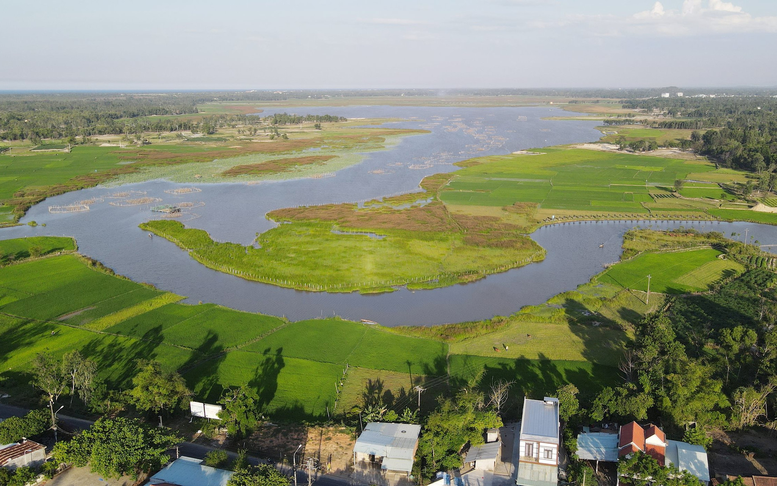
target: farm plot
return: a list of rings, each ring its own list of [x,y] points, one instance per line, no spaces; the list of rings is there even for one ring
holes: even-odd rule
[[[542,149],[542,155],[516,155],[490,159],[485,163],[479,164],[467,163],[441,191],[440,198],[446,203],[464,205],[493,205],[506,206],[519,202],[534,202],[547,209],[593,210],[620,212],[648,212],[640,203],[653,201],[648,191],[662,186],[671,187],[675,180],[684,178],[689,172],[714,168],[689,163],[683,160],[576,149],[550,149]]]
[[[645,253],[629,261],[619,263],[597,278],[600,282],[614,284],[628,289],[646,291],[648,283],[648,275],[652,276],[650,284],[651,291],[662,293],[685,293],[708,289],[710,285],[724,277],[743,272],[743,267],[734,261],[717,259],[721,252],[711,249],[704,249],[671,253]]]

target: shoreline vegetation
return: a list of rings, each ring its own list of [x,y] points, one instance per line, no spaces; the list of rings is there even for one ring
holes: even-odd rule
[[[159,220],[142,223],[141,228],[173,242],[207,267],[247,279],[307,291],[379,293],[393,291],[402,286],[412,290],[442,287],[467,282],[542,260],[545,252],[526,235],[543,225],[569,222],[619,220],[648,221],[673,221],[738,220],[777,224],[777,214],[750,210],[743,197],[745,172],[717,168],[707,160],[683,157],[675,152],[646,154],[593,150],[585,146],[560,146],[466,160],[458,163],[459,171],[429,176],[419,184],[423,191],[367,202],[362,209],[350,203],[280,209],[267,213],[267,217],[281,225],[257,236],[258,247],[216,242],[203,230],[189,229],[179,222]]]

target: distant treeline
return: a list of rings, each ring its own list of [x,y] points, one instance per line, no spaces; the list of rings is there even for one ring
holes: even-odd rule
[[[197,104],[215,100],[212,93],[171,94],[173,93],[153,95],[86,94],[0,95],[0,140],[30,140],[37,143],[44,139],[69,139],[74,143],[77,137],[85,138],[97,135],[116,134],[135,135],[145,132],[174,132],[183,130],[204,133],[214,133],[219,127],[239,125],[286,125],[307,122],[336,122],[346,120],[341,117],[330,115],[291,115],[284,113],[262,118],[249,115],[213,115],[195,118],[177,115],[198,115]]]
[[[777,172],[777,98],[763,97],[683,98],[627,100],[622,103],[627,108],[645,110],[646,115],[657,115],[666,119],[639,119],[635,117],[627,117],[605,120],[605,125],[643,124],[657,129],[686,129],[695,130],[689,140],[670,141],[667,145],[691,148],[700,154],[708,156],[722,166],[758,172]]]

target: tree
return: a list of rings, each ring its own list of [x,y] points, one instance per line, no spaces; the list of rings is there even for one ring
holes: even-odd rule
[[[260,419],[259,402],[259,398],[256,390],[246,385],[236,389],[225,389],[219,403],[224,405],[224,409],[217,414],[227,428],[228,434],[238,439],[250,433]]]
[[[51,427],[56,428],[56,418],[54,410],[54,404],[61,394],[67,390],[67,378],[63,375],[61,367],[56,361],[53,356],[49,354],[39,353],[35,358],[33,362],[33,372],[34,374],[33,385],[45,393],[48,397],[50,411]]]
[[[165,427],[151,427],[135,419],[119,417],[114,419],[100,418],[88,429],[77,435],[69,442],[60,442],[53,448],[52,455],[55,461],[80,467],[90,465],[92,471],[115,479],[126,474],[136,479],[140,473],[158,469],[170,459],[165,451],[184,440]]]
[[[675,467],[670,465],[662,466],[650,455],[641,452],[637,452],[619,460],[618,465],[618,473],[622,478],[622,483],[625,484],[644,486],[656,485],[667,486],[701,486],[700,480],[687,471],[680,471]]]
[[[575,385],[571,384],[567,384],[559,388],[556,392],[556,396],[559,400],[559,416],[564,422],[568,422],[573,417],[577,415],[579,411],[579,402],[577,398],[579,391]]]
[[[69,377],[71,388],[71,404],[77,388],[82,401],[86,404],[90,402],[94,389],[94,380],[97,370],[97,366],[95,362],[82,356],[78,350],[74,350],[64,355],[62,364],[63,374]]]
[[[33,410],[29,412],[23,417],[11,417],[0,422],[0,444],[8,444],[20,441],[23,438],[29,438],[40,434],[47,430],[51,425],[49,419],[49,411],[43,409],[39,410]]]
[[[251,467],[246,470],[236,471],[227,482],[227,486],[289,486],[290,482],[288,478],[284,476],[274,467],[270,465],[262,464],[262,465]]]
[[[218,468],[222,468],[227,465],[228,461],[229,461],[227,452],[224,450],[213,450],[208,452],[205,456],[203,460],[203,464],[207,466]]]
[[[489,391],[489,405],[494,407],[497,414],[500,414],[501,409],[507,401],[510,387],[516,382],[514,381],[508,381],[500,379],[492,381]]]
[[[683,441],[690,444],[699,445],[707,449],[709,448],[712,443],[713,439],[707,433],[703,427],[697,426],[686,430],[683,437]]]
[[[679,179],[678,179],[674,181],[674,190],[679,193],[683,188],[684,186],[684,182],[686,181]]]
[[[766,415],[766,409],[767,397],[775,390],[775,383],[772,381],[765,385],[759,390],[753,387],[741,387],[736,390],[732,397],[732,414],[731,423],[737,428],[743,428],[755,425],[759,418]]]
[[[151,411],[157,414],[163,410],[169,411],[178,407],[185,407],[191,394],[182,377],[176,372],[163,372],[161,365],[158,361],[138,360],[140,371],[132,380],[134,387],[129,393],[135,406],[142,411]]]
[[[419,452],[422,462],[422,469],[427,477],[439,471],[457,468],[462,465],[461,450],[466,444],[479,445],[484,442],[483,435],[484,429],[502,427],[502,421],[493,410],[483,410],[483,396],[477,392],[469,391],[461,391],[453,398],[441,398],[437,409],[429,415],[419,445]]]

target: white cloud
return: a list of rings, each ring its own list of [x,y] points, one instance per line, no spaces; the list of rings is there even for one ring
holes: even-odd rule
[[[742,12],[742,7],[734,6],[733,3],[724,2],[721,0],[709,0],[709,9],[716,11],[730,12],[737,13]]]
[[[762,32],[777,33],[777,16],[754,17],[733,3],[720,0],[708,0],[705,8],[703,0],[684,0],[680,9],[665,9],[661,2],[656,2],[651,10],[643,11],[626,18],[618,18],[615,22],[603,23],[600,28],[609,32],[616,31],[621,35],[627,34],[673,36],[681,36]]]

